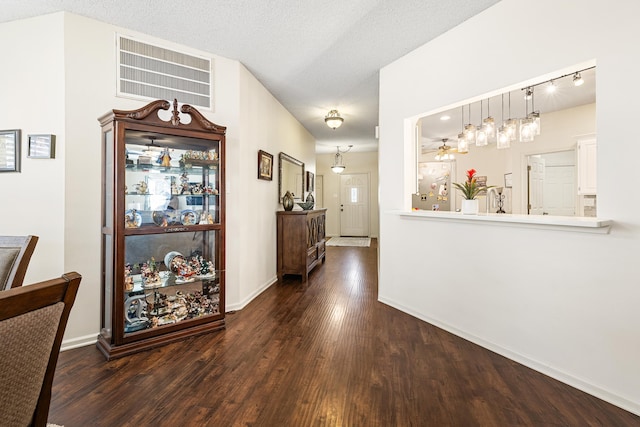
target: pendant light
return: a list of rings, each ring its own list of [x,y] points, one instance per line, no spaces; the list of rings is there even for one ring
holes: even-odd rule
[[[461,109],[461,133],[458,134],[457,141],[457,147],[458,153],[464,154],[469,152],[469,144],[466,138],[464,131],[464,106],[462,106]]]
[[[497,149],[505,149],[510,147],[511,140],[507,129],[504,124],[504,93],[501,96],[501,120],[503,123],[499,128],[497,133],[496,144]]]
[[[532,88],[532,94],[531,98],[532,106],[532,111],[529,115],[529,118],[533,120],[532,125],[534,132],[535,136],[540,135],[540,130],[541,132],[540,126],[541,122],[540,121],[540,115],[539,111],[535,111],[535,105],[534,103],[535,99],[535,95],[534,88]]]
[[[532,142],[535,136],[534,121],[529,115],[528,108],[528,101],[525,97],[525,117],[520,120],[520,124],[519,131],[520,136],[519,141],[522,142]],[[528,92],[531,89],[527,89]]]
[[[483,120],[483,125],[484,131],[486,135],[487,141],[489,143],[494,143],[496,140],[496,127],[495,122],[493,118],[490,113],[490,99],[487,99],[487,112],[488,116]]]
[[[342,154],[348,152],[353,146],[354,145],[349,145],[347,149],[342,151],[341,151],[339,146],[335,147],[337,148],[337,152],[335,155],[334,159],[334,163],[331,168],[331,169],[334,173],[339,174],[343,172],[345,170],[346,166],[343,161]]]
[[[509,106],[508,107],[509,118],[504,122],[504,126],[511,142],[516,141],[517,131],[517,120],[511,118],[511,92],[509,92],[508,97]]]
[[[464,126],[464,131],[465,137],[468,143],[474,142],[476,139],[476,128],[473,124],[469,123],[468,124]],[[470,104],[468,105],[469,117],[469,122],[471,122],[471,117]]]
[[[477,128],[476,133],[476,146],[484,146],[488,145],[486,131],[484,125],[481,125]],[[480,115],[481,121],[483,116],[482,112],[483,112],[482,108],[483,102],[481,99],[480,104]]]

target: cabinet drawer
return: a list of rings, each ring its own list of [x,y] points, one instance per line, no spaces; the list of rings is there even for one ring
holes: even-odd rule
[[[317,245],[318,251],[318,256],[321,256],[325,251],[325,241],[323,240]]]
[[[315,246],[313,247],[308,249],[307,254],[307,263],[310,264],[316,260],[317,260],[318,256],[317,246],[316,248]]]

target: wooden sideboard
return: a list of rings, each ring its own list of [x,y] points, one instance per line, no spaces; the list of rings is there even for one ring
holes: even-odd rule
[[[285,274],[301,275],[303,283],[307,281],[309,272],[318,264],[325,261],[325,218],[326,208],[317,210],[283,211],[277,211],[277,272],[278,280],[282,280]]]

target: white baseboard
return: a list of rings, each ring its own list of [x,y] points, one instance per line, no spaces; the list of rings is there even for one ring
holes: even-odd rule
[[[94,333],[96,334],[82,336],[82,337],[73,338],[68,340],[63,340],[60,351],[64,351],[72,349],[86,346],[95,344],[97,341],[98,332]]]
[[[249,303],[272,285],[277,282],[277,276],[274,276],[244,299],[238,303],[234,304],[227,305],[225,308],[226,312],[230,312],[240,310],[242,309]]]
[[[450,325],[424,315],[387,298],[378,298],[379,302],[383,303],[453,334],[510,359],[539,372],[582,391],[637,415],[640,415],[640,403],[634,402],[600,387],[545,364],[486,340],[474,335],[458,329]]]

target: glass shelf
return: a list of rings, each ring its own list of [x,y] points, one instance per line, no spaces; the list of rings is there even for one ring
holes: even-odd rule
[[[171,273],[160,286],[151,288],[146,287],[140,282],[135,283],[132,291],[125,292],[124,310],[125,314],[124,335],[174,324],[187,320],[199,318],[204,316],[220,314],[220,299],[221,295],[220,272],[216,272],[216,276],[204,279],[195,279],[189,282],[181,283],[175,283],[175,276]]]
[[[219,161],[213,161],[195,160],[182,166],[173,166],[169,167],[151,164],[126,164],[126,171],[153,171],[166,174],[179,174],[192,171],[195,168],[207,168],[212,170],[217,168],[219,164]]]

